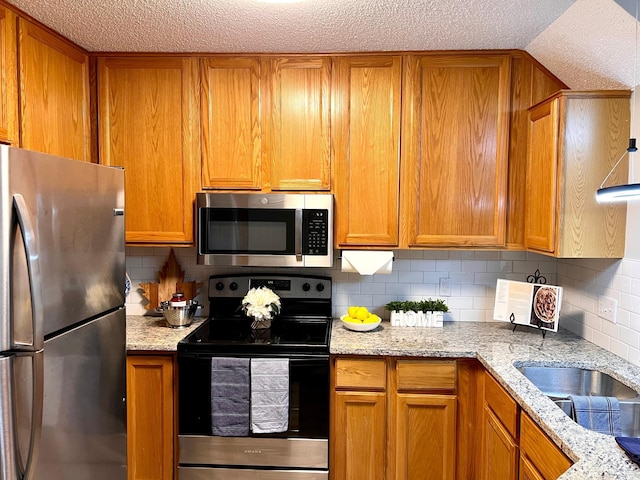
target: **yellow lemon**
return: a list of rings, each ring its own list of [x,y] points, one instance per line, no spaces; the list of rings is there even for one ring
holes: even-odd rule
[[[348,309],[348,315],[351,317],[356,317],[359,307],[357,306],[349,306]]]
[[[365,319],[363,323],[376,323],[379,321],[379,317],[377,316],[378,315],[372,314],[366,319]]]
[[[345,321],[353,323],[360,323],[360,320],[352,316],[347,316],[346,318],[345,316]]]
[[[371,315],[370,314],[367,309],[368,308],[363,307],[359,307],[358,311],[357,309],[356,318],[357,318],[362,321],[363,321],[369,317]]]

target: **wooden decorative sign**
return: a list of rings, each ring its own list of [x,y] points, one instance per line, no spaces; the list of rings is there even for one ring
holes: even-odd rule
[[[188,281],[184,282],[184,273],[176,259],[172,248],[168,259],[159,273],[159,282],[154,282],[140,283],[139,286],[143,289],[145,297],[150,301],[145,307],[148,310],[154,310],[159,307],[161,302],[170,300],[174,292],[183,292],[187,301],[191,300],[197,296],[199,288],[204,284],[202,282]]]

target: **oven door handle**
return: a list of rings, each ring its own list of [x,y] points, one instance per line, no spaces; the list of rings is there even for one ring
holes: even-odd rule
[[[302,227],[303,219],[303,209],[296,209],[295,212],[295,228],[294,226],[295,246],[294,244],[296,260],[298,261],[302,261],[302,245],[303,225]]]

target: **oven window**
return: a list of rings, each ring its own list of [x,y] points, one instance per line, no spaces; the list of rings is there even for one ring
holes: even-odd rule
[[[201,253],[220,254],[281,254],[290,255],[295,254],[295,210],[285,209],[203,208],[200,213],[202,226],[201,231],[201,245],[205,246],[206,251]]]
[[[314,438],[328,438],[329,428],[329,358],[290,359],[290,389],[289,430],[283,433],[254,435],[259,437]],[[185,355],[178,356],[179,378],[179,434],[184,435],[211,435],[211,357]]]

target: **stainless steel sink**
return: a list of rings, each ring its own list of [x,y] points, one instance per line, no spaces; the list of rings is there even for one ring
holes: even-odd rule
[[[637,392],[605,373],[595,370],[579,369],[581,368],[530,366],[526,367],[519,367],[518,370],[544,393],[551,397],[565,398],[570,395],[597,396],[606,396],[615,397],[619,399],[630,399],[638,397]]]
[[[572,403],[568,396],[574,395],[609,396],[619,399],[622,435],[627,436],[640,437],[640,395],[633,389],[607,374],[596,370],[562,367],[526,366],[516,368],[547,396],[551,399],[572,419]]]

